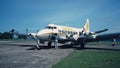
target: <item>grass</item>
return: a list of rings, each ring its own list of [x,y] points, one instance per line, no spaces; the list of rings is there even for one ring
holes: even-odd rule
[[[78,50],[76,51],[75,51],[69,56],[65,58],[56,64],[51,67],[53,68],[120,68],[120,51],[111,51],[97,50]]]
[[[105,50],[75,50],[72,54],[67,57],[63,59],[59,62],[52,66],[52,68],[120,68],[120,51]],[[98,43],[101,45],[111,45],[111,42],[103,41]],[[21,42],[27,42],[32,40],[14,40],[12,41]],[[96,44],[97,46],[96,42],[92,42],[94,43],[87,43],[92,45]],[[120,45],[120,41],[119,43],[116,44],[119,45]]]
[[[99,43],[95,42],[91,42],[87,44],[89,45],[108,45],[106,46],[112,45],[112,42],[108,41],[99,41]],[[116,45],[120,45],[120,42],[116,42]]]

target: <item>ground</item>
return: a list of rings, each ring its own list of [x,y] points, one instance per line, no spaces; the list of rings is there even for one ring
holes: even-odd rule
[[[53,65],[54,64],[64,57],[65,57],[73,51],[72,49],[57,49],[44,47],[43,49],[39,50],[33,50],[35,49],[34,46],[36,43],[33,41],[27,41],[29,42],[25,41],[1,41],[0,44],[0,68],[50,68],[52,64]]]
[[[50,48],[49,48],[44,45],[42,45],[42,49],[40,50],[35,50],[35,48],[36,42],[32,40],[33,41],[29,40],[30,41],[23,40],[19,40],[15,41],[11,40],[10,42],[10,40],[6,41],[7,40],[4,40],[0,41],[0,67],[3,68],[48,68],[53,67],[53,68],[55,67],[56,68],[56,64],[57,66],[57,67],[61,68],[60,64],[62,63],[60,62],[64,62],[59,60],[64,60],[64,56],[65,57],[66,60],[65,62],[69,60],[71,60],[75,62],[73,63],[78,62],[73,60],[75,59],[73,58],[69,58],[75,55],[77,55],[78,58],[77,59],[75,58],[76,60],[80,59],[78,60],[82,59],[78,57],[83,57],[79,55],[81,54],[85,57],[89,56],[86,54],[91,54],[93,53],[94,56],[94,53],[92,52],[96,52],[98,53],[98,55],[101,54],[102,56],[101,52],[106,53],[104,54],[109,53],[112,51],[115,51],[115,53],[120,51],[120,46],[118,45],[114,46],[114,47],[109,44],[106,44],[106,46],[100,45],[96,45],[96,43],[88,44],[87,44],[85,49],[80,49],[79,46],[75,46],[71,47],[68,45],[59,47],[59,49],[54,49],[54,47]],[[93,59],[90,57],[89,57],[89,58]],[[70,64],[71,66],[73,65],[71,64]],[[67,58],[68,56],[68,59],[66,59]],[[115,55],[117,55],[116,53]],[[97,56],[95,56],[97,57],[99,56]],[[108,52],[105,52],[106,51]]]
[[[59,62],[58,63],[53,65],[52,68],[120,68],[120,47],[119,43],[115,46],[111,46],[111,43],[109,42],[101,42],[101,44],[99,45],[95,43],[90,44],[92,43],[86,44],[88,45],[84,48],[86,49],[80,49],[76,50],[67,57],[63,59]],[[104,44],[106,45],[103,45]]]

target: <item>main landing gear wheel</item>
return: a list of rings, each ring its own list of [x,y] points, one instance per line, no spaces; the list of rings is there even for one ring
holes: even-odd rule
[[[51,47],[52,42],[48,42],[48,47]]]
[[[82,50],[83,48],[84,50],[85,45],[84,47],[85,44],[80,44]]]

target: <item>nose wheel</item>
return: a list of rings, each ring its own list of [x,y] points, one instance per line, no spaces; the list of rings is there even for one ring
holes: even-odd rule
[[[40,40],[36,38],[35,38],[37,43],[36,48],[38,50],[40,50],[41,49],[40,44]]]

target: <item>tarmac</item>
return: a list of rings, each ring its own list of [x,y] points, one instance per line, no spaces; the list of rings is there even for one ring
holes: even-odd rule
[[[69,55],[73,50],[74,49],[55,49],[52,47],[53,48],[48,48],[43,46],[43,49],[39,50],[35,50],[35,47],[33,47],[37,44],[34,42],[28,42],[30,43],[25,42],[21,43],[23,42],[6,41],[1,41],[0,44],[0,68],[49,68],[54,64],[59,61],[63,58]]]
[[[72,47],[67,45],[65,46],[60,46],[59,49],[54,49],[54,46],[53,46],[50,48],[49,49],[46,45],[42,45],[41,43],[42,49],[40,50],[35,50],[35,48],[36,42],[34,41],[24,42],[8,41],[0,41],[0,68],[49,68],[54,64],[58,62],[65,57],[71,54],[72,52],[73,54],[73,51],[77,50],[81,50],[78,46]],[[120,51],[120,46],[112,47],[114,46],[100,46],[102,45],[95,46],[87,45],[85,49],[90,50],[109,50]]]

